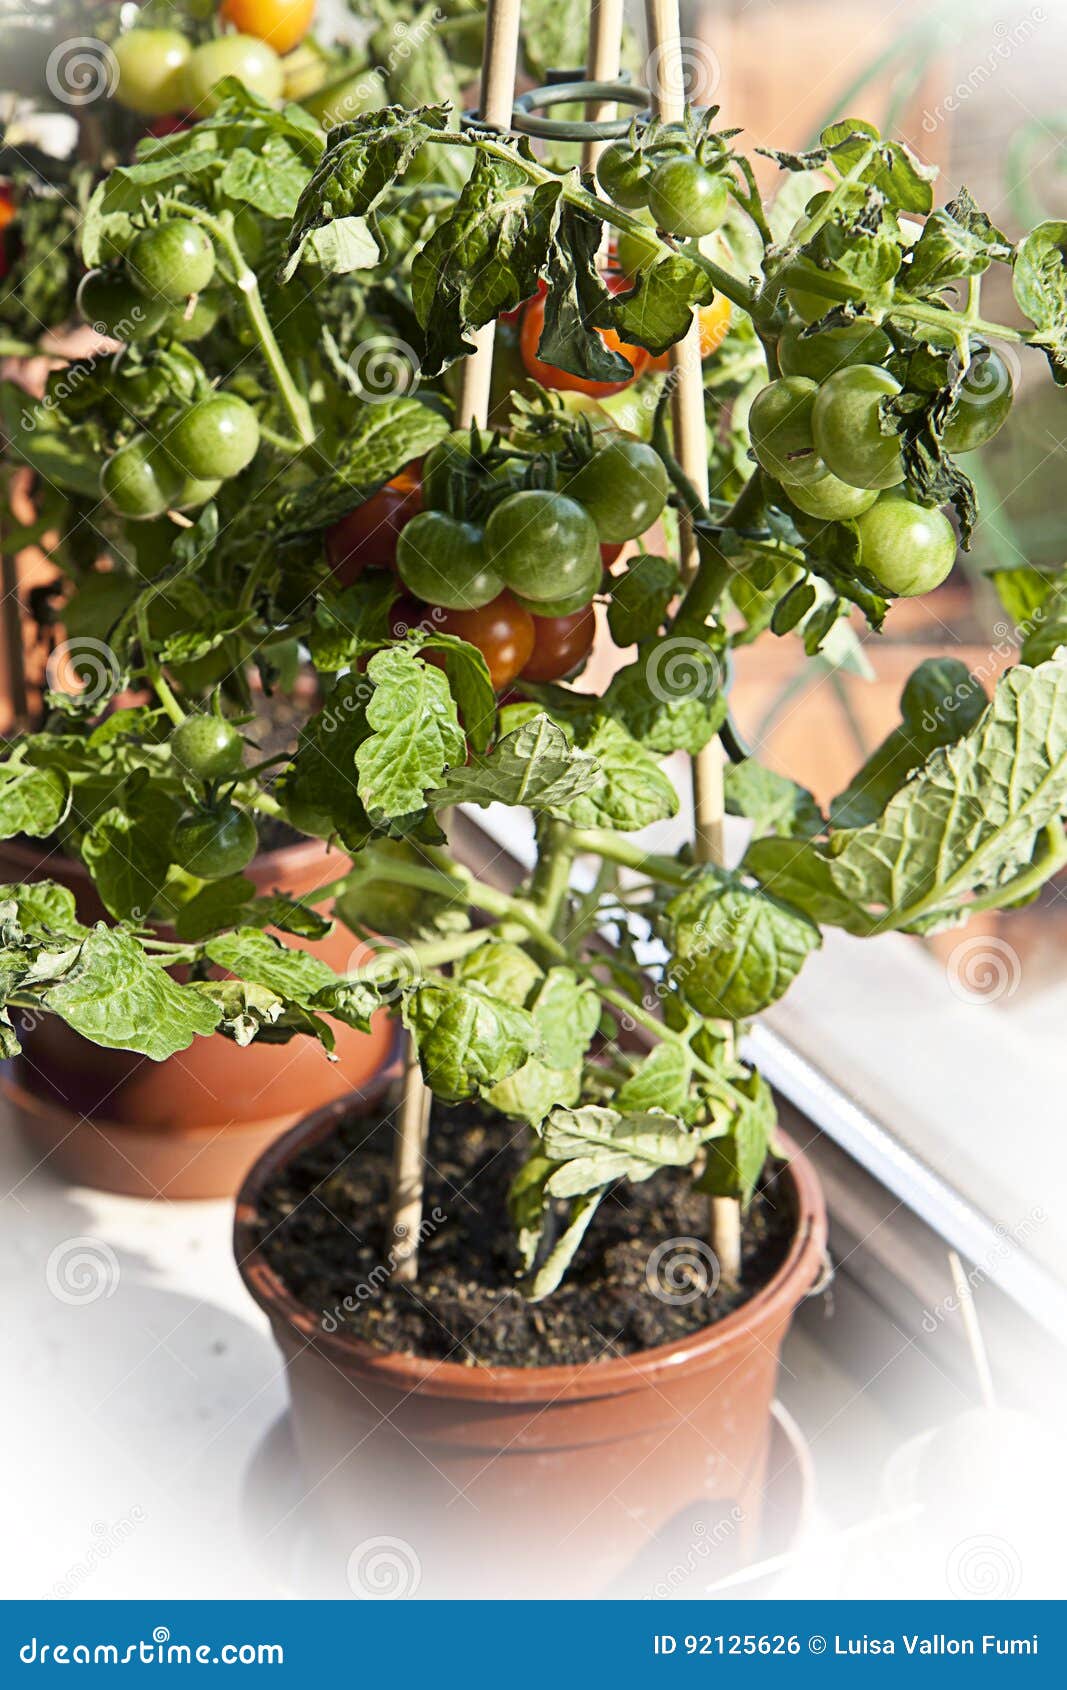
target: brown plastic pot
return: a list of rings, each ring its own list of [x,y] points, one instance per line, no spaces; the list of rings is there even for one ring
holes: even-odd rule
[[[393,1024],[383,1012],[367,1035],[334,1022],[337,1062],[331,1062],[317,1041],[301,1037],[281,1045],[255,1044],[243,1050],[221,1037],[197,1038],[190,1047],[159,1064],[136,1053],[108,1050],[80,1037],[56,1017],[46,1016],[19,1029],[24,1054],[0,1083],[32,1148],[57,1174],[76,1183],[136,1197],[197,1198],[232,1197],[255,1156],[313,1107],[355,1091],[372,1096],[396,1045]],[[260,893],[278,889],[308,899],[343,873],[348,860],[316,839],[261,854],[246,871]],[[53,879],[72,889],[83,921],[105,918],[86,868],[78,861],[9,841],[0,844],[0,881]],[[302,945],[340,971],[355,967],[371,953],[341,928],[310,946],[281,934],[283,942]]]
[[[349,1550],[381,1538],[401,1544],[419,1563],[422,1596],[477,1596],[487,1586],[497,1595],[502,1556],[512,1581],[504,1594],[519,1596],[595,1596],[615,1584],[638,1555],[661,1533],[676,1541],[679,1518],[688,1512],[697,1534],[719,1529],[733,1545],[738,1565],[752,1554],[758,1534],[779,1349],[794,1311],[822,1270],[826,1241],[825,1211],[818,1182],[808,1161],[791,1145],[779,1179],[797,1220],[788,1254],[773,1278],[741,1308],[702,1332],[631,1357],[572,1366],[492,1369],[383,1352],[324,1323],[324,1312],[295,1298],[255,1244],[258,1203],[263,1188],[302,1148],[327,1136],[351,1105],[343,1100],[318,1110],[268,1149],[251,1170],[238,1196],[235,1230],[237,1263],[250,1293],[268,1316],[287,1365],[295,1435],[305,1486],[320,1498],[325,1524]]]

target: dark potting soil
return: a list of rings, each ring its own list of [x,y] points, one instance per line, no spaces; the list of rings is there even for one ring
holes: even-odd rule
[[[283,1167],[260,1195],[258,1229],[262,1252],[293,1295],[322,1316],[326,1330],[345,1329],[385,1351],[477,1365],[532,1366],[581,1363],[634,1353],[684,1337],[724,1317],[769,1280],[787,1253],[796,1221],[787,1188],[770,1163],[746,1220],[743,1243],[743,1284],[735,1293],[705,1294],[707,1271],[693,1244],[707,1235],[708,1198],[693,1193],[685,1175],[666,1169],[640,1185],[623,1184],[605,1198],[560,1289],[538,1304],[526,1302],[516,1283],[520,1265],[505,1207],[509,1183],[524,1159],[524,1129],[468,1108],[434,1111],[418,1282],[411,1289],[387,1276],[386,1208],[393,1142],[392,1117],[350,1119]],[[653,1291],[659,1249],[658,1281],[672,1300]]]

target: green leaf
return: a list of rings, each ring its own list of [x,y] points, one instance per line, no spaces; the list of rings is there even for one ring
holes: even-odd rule
[[[431,803],[438,808],[458,803],[523,805],[535,811],[557,812],[576,796],[600,781],[601,770],[595,757],[573,745],[561,728],[543,713],[501,738],[488,755],[473,757],[467,765],[454,768],[430,796]]]
[[[389,607],[397,595],[396,579],[387,571],[370,571],[356,584],[337,593],[325,592],[315,597],[314,622],[308,641],[312,662],[320,672],[335,673],[356,663],[359,658],[389,642]]]
[[[49,933],[84,937],[89,930],[78,919],[74,893],[68,888],[54,881],[43,880],[12,885],[0,885],[0,903],[11,901],[15,903],[22,926],[28,930],[42,930]]]
[[[585,742],[586,750],[595,760],[598,776],[588,789],[565,806],[564,815],[576,827],[605,827],[627,831],[634,831],[677,814],[679,804],[676,789],[651,752],[633,738],[620,723],[606,717],[595,722]]]
[[[424,979],[404,999],[403,1021],[414,1038],[424,1076],[434,1095],[449,1102],[471,1097],[515,1072],[539,1046],[539,1035],[533,1018],[525,1011],[496,998],[478,984]]]
[[[747,1209],[771,1148],[777,1121],[777,1115],[772,1090],[754,1069],[743,1079],[734,1081],[734,1091],[744,1100],[734,1116],[730,1132],[707,1141],[705,1167],[695,1183],[696,1188],[711,1195],[734,1198]]]
[[[485,1102],[505,1116],[537,1126],[554,1107],[572,1106],[580,1100],[582,1075],[580,1064],[568,1069],[555,1068],[536,1057],[531,1057],[514,1073],[485,1092]]]
[[[339,220],[364,219],[374,210],[397,176],[401,177],[429,134],[446,129],[449,115],[444,107],[427,107],[414,113],[392,108],[366,114],[330,129],[326,150],[297,204],[289,241],[289,258],[282,274],[287,281],[299,266],[306,244],[316,232]]]
[[[694,756],[710,741],[726,717],[726,702],[721,690],[721,668],[715,652],[698,638],[674,635],[640,648],[637,660],[615,674],[603,699],[603,710],[616,718],[633,738],[660,755],[682,749]]]
[[[932,184],[938,173],[936,167],[925,165],[900,143],[882,141],[860,179],[877,188],[894,207],[905,212],[924,216],[933,209]],[[822,145],[830,151],[835,166],[843,176],[858,162],[870,140],[879,140],[878,129],[864,120],[847,118],[826,127],[821,136]]]
[[[1045,221],[1028,233],[1016,248],[1013,269],[1013,291],[1018,306],[1040,332],[1039,344],[1046,353],[1056,382],[1062,386],[1067,380],[1067,222]]]
[[[626,343],[636,343],[658,356],[682,338],[690,326],[695,308],[710,304],[715,295],[714,285],[703,270],[683,254],[674,254],[643,270],[631,291],[608,296],[592,320],[602,327],[613,328]]]
[[[755,836],[771,833],[789,837],[818,835],[823,829],[823,818],[811,793],[792,780],[765,767],[751,757],[738,764],[729,763],[724,774],[724,788],[727,813],[751,819]]]
[[[279,785],[279,796],[293,825],[300,831],[327,837],[336,834],[349,851],[361,851],[374,831],[359,795],[355,755],[368,733],[365,709],[367,682],[360,674],[343,677],[324,706],[303,728],[296,754]]]
[[[396,820],[411,817],[425,807],[427,789],[439,786],[446,768],[463,763],[467,743],[458,722],[455,704],[445,675],[419,659],[409,648],[396,647],[377,653],[368,664],[367,675],[374,689],[365,711],[370,734],[356,752],[360,798],[370,818]]]
[[[34,767],[20,762],[10,761],[0,766],[0,837],[8,838],[23,834],[35,838],[45,838],[52,834],[69,813],[71,799],[69,781],[59,769]]]
[[[518,164],[479,152],[471,175],[450,216],[443,220],[415,259],[412,268],[412,298],[416,315],[424,332],[423,375],[432,378],[457,359],[473,350],[472,333],[533,294],[553,240],[562,183],[554,181],[529,190],[529,178]]]
[[[175,830],[184,810],[182,803],[151,780],[143,770],[127,784],[120,802],[99,815],[80,843],[81,856],[93,878],[94,885],[108,911],[118,919],[133,918],[142,924],[150,917],[169,875]]]
[[[176,935],[181,940],[197,942],[218,931],[241,924],[247,910],[255,896],[254,883],[242,874],[235,874],[220,880],[203,883],[193,897],[178,910],[174,923]]]
[[[84,941],[76,964],[67,977],[42,995],[44,1004],[81,1035],[106,1048],[134,1050],[159,1062],[189,1046],[195,1037],[212,1033],[219,1019],[219,1010],[194,987],[175,983],[160,965],[150,962],[137,941],[128,933],[99,923]]]
[[[411,460],[425,455],[449,430],[449,419],[417,398],[400,396],[365,405],[346,428],[341,444],[331,455],[331,469],[280,498],[270,529],[279,539],[322,530],[364,502]]]
[[[365,219],[357,216],[339,219],[310,233],[301,248],[301,263],[310,265],[327,275],[345,275],[355,271],[374,268],[378,264],[380,256],[378,244]]]
[[[0,383],[0,432],[4,436],[4,452],[27,464],[39,474],[47,484],[72,491],[95,500],[99,500],[100,454],[85,430],[71,427],[69,421],[33,398],[13,381],[3,379]]]
[[[535,989],[544,977],[544,971],[521,946],[507,941],[490,940],[455,966],[454,976],[464,981],[479,984],[494,996],[517,1007],[525,1007]]]
[[[538,1302],[555,1290],[573,1259],[595,1214],[604,1191],[599,1189],[576,1199],[571,1208],[566,1228],[556,1241],[548,1256],[523,1288],[529,1302]]]
[[[988,702],[983,686],[958,659],[926,659],[909,678],[901,698],[901,722],[867,760],[844,791],[831,803],[830,816],[835,827],[860,827],[880,816],[889,800],[937,748],[952,743],[975,726]]]
[[[479,649],[455,636],[436,632],[426,635],[416,630],[414,637],[419,640],[419,649],[439,650],[444,654],[445,671],[460,717],[473,750],[479,752],[484,750],[492,737],[497,715],[496,698],[485,658]]]
[[[617,1091],[615,1101],[622,1114],[642,1114],[656,1108],[681,1116],[689,1104],[693,1064],[691,1051],[681,1041],[663,1040],[655,1045],[636,1071]]]
[[[592,981],[580,979],[570,968],[553,967],[548,970],[531,1006],[531,1012],[539,1032],[546,1062],[557,1069],[568,1069],[583,1060],[600,1020],[599,998]]]
[[[722,870],[708,870],[679,893],[666,909],[671,956],[668,975],[690,1005],[702,1015],[736,1021],[752,1017],[779,999],[790,986],[810,952],[822,943],[818,927],[807,916]]]
[[[288,947],[261,929],[248,927],[207,940],[204,949],[208,959],[243,980],[263,987],[280,997],[306,1006],[319,994],[336,986],[339,978],[328,965],[308,952]]]
[[[678,590],[679,574],[677,565],[671,560],[648,554],[640,554],[631,560],[622,574],[612,579],[608,622],[612,640],[621,647],[639,643],[653,636],[659,631],[670,603]]]
[[[540,1129],[544,1156],[559,1165],[547,1181],[546,1190],[549,1196],[569,1198],[591,1192],[621,1178],[642,1182],[661,1168],[691,1166],[702,1143],[698,1136],[690,1132],[680,1120],[659,1110],[625,1115],[614,1109],[588,1105],[575,1109],[555,1109]]]
[[[1067,666],[1057,659],[1034,668],[1018,666],[1001,677],[992,700],[970,733],[930,757],[922,770],[891,799],[879,820],[865,827],[835,831],[826,847],[767,839],[750,847],[743,864],[769,888],[819,921],[831,921],[857,932],[894,929],[931,931],[957,921],[973,891],[1009,888],[1012,877],[1032,860],[1039,834],[1067,806]]]
[[[590,329],[611,306],[612,297],[603,283],[597,261],[602,232],[601,223],[560,200],[558,219],[542,270],[548,289],[544,301],[544,323],[538,347],[539,359],[587,380],[626,381],[633,371],[627,360]]]
[[[937,294],[949,281],[983,273],[993,260],[1006,261],[1011,255],[1011,247],[1004,236],[978,208],[965,188],[946,207],[937,209],[927,218],[919,239],[912,249],[907,268],[908,284],[913,291]]]

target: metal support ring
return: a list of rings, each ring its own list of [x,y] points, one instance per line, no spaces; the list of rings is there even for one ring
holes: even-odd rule
[[[582,80],[573,80],[544,86],[522,93],[515,99],[512,122],[512,130],[532,137],[561,141],[610,140],[623,138],[629,130],[633,117],[624,117],[604,122],[576,120],[570,121],[532,115],[537,111],[559,104],[572,103],[582,104],[615,102],[635,108],[635,114],[649,111],[650,95],[647,89],[636,86],[627,80],[607,82]],[[462,120],[464,128],[484,127],[475,112],[466,112]]]

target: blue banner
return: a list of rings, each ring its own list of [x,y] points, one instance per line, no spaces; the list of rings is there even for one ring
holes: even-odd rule
[[[292,1602],[152,1601],[0,1604],[4,1685],[103,1677],[195,1675],[225,1683],[231,1671],[241,1683],[254,1674],[281,1685],[334,1671],[339,1687],[462,1682],[466,1690],[557,1690],[722,1684],[854,1686],[862,1680],[956,1685],[1064,1684],[1067,1667],[1065,1604],[1033,1602],[545,1602]]]

